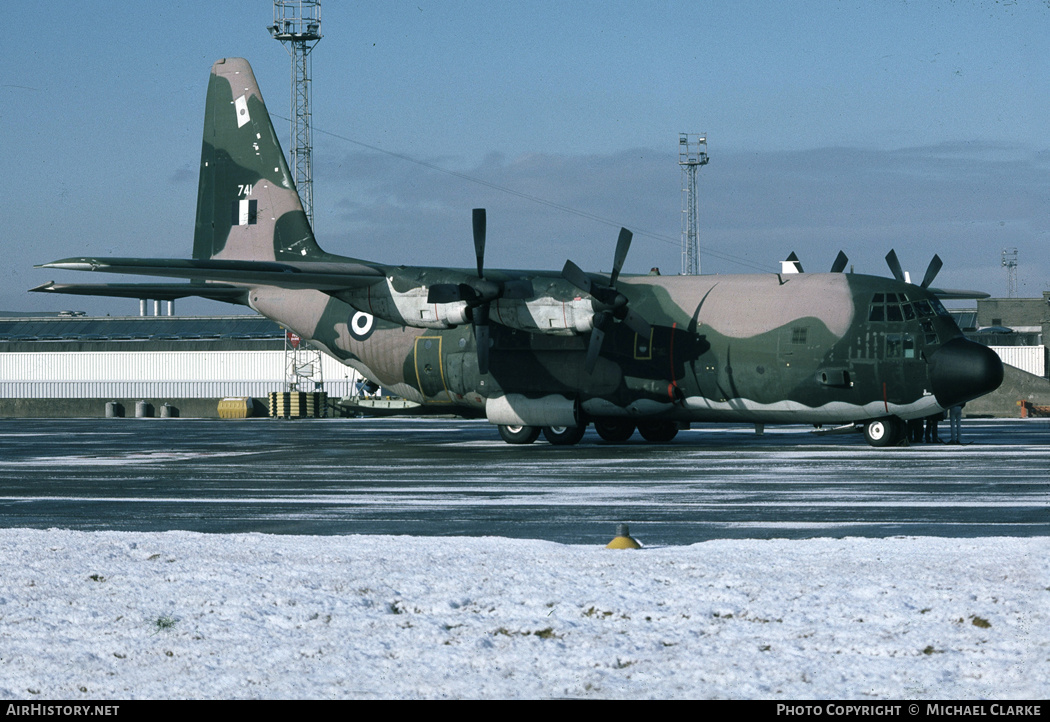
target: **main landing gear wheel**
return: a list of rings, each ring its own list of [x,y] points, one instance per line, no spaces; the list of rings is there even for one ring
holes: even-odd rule
[[[543,427],[542,432],[546,440],[553,445],[575,445],[581,440],[586,430],[586,424],[582,424],[574,427]]]
[[[636,428],[634,422],[624,419],[607,419],[603,420],[594,420],[594,426],[595,430],[604,441],[612,443],[622,443],[628,440],[633,434]]]
[[[872,447],[886,447],[895,445],[901,441],[903,435],[904,425],[899,419],[891,418],[878,419],[870,421],[864,426],[864,434],[867,441]]]
[[[518,426],[498,425],[499,434],[507,444],[532,444],[539,436],[541,431],[540,427],[530,426]]]
[[[653,421],[638,424],[638,429],[643,438],[647,441],[655,443],[667,443],[674,439],[679,430],[676,422],[670,421]]]

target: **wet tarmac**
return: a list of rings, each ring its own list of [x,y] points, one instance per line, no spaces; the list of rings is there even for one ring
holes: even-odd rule
[[[0,527],[66,528],[84,530],[188,530],[217,533],[470,535],[536,538],[566,543],[605,543],[622,522],[646,545],[688,544],[714,538],[784,538],[917,535],[970,537],[1050,535],[1050,420],[964,420],[964,445],[923,444],[891,449],[871,449],[860,434],[815,435],[809,427],[769,427],[759,436],[751,426],[696,426],[665,445],[648,444],[638,437],[624,445],[605,444],[591,429],[578,447],[552,447],[541,440],[531,446],[508,446],[485,421],[393,418],[389,419],[228,421],[183,419],[0,420]]]

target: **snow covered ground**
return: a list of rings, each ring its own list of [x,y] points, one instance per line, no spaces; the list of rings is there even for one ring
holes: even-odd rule
[[[828,698],[1045,699],[1050,697],[1050,540],[1046,538],[925,538],[708,541],[690,546],[618,551],[532,540],[366,536],[205,535],[187,532],[139,533],[0,529],[0,696],[9,699],[258,698]]]

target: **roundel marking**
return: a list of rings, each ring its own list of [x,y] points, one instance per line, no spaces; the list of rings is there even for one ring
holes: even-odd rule
[[[374,317],[371,315],[362,311],[358,311],[351,316],[348,326],[350,334],[354,340],[361,341],[367,340],[372,335],[374,328]]]

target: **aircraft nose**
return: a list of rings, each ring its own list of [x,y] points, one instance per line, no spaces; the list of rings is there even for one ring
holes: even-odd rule
[[[933,392],[938,403],[943,408],[949,408],[993,391],[999,387],[1004,377],[1003,363],[995,352],[983,345],[959,337],[947,342],[930,356],[929,376]]]

